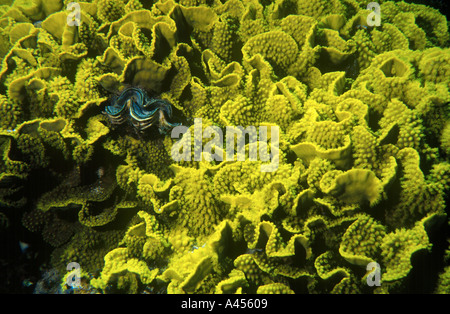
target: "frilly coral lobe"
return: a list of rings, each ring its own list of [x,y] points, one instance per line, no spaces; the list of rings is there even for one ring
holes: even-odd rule
[[[3,1],[0,7],[0,171],[0,214],[6,230],[16,227],[26,233],[40,236],[39,246],[52,248],[48,265],[59,276],[54,291],[77,293],[388,293],[422,292],[449,293],[448,197],[450,182],[450,106],[450,37],[447,18],[436,9],[425,5],[394,1],[380,1],[380,25],[369,23],[374,13],[366,8],[370,1],[341,0],[199,1],[86,0],[79,3],[78,21],[67,8],[70,1]],[[264,160],[250,160],[250,143],[242,160],[210,160],[208,153],[178,161],[170,155],[177,141],[192,147],[209,147],[213,138],[188,136],[213,129],[225,136],[214,139],[216,155],[228,148],[225,138],[228,126],[246,128],[279,127],[279,166],[275,172],[260,172]],[[73,261],[81,266],[81,286],[71,287],[66,266]],[[170,130],[182,124],[189,131],[179,138],[172,138]],[[370,263],[380,266],[379,279],[367,268]],[[45,278],[33,285],[41,292]],[[424,267],[434,274],[424,279]],[[201,129],[193,123],[201,118]]]

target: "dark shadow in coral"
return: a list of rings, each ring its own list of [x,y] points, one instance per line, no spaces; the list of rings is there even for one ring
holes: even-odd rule
[[[432,244],[431,252],[423,251],[417,253],[412,256],[411,261],[413,268],[408,276],[407,282],[405,286],[407,287],[406,293],[433,293],[437,283],[439,274],[442,272],[445,266],[444,259],[445,251],[448,247],[448,243],[446,239],[448,239],[450,235],[450,227],[447,223],[446,218],[435,222],[426,229],[429,239]]]

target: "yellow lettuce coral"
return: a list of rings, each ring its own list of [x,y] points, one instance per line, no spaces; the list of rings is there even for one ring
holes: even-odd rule
[[[343,257],[348,261],[353,264],[364,266],[375,260],[379,255],[381,243],[386,233],[384,226],[374,221],[373,218],[366,216],[362,216],[357,220],[348,228],[343,236],[339,251],[342,257]]]
[[[67,24],[69,1],[20,0],[0,5],[0,203],[0,216],[9,218],[5,208],[14,207],[15,213],[27,212],[22,222],[57,248],[51,262],[61,271],[72,260],[84,265],[83,280],[98,292],[158,293],[366,293],[407,291],[411,270],[421,267],[412,261],[417,251],[427,252],[440,236],[430,237],[446,220],[447,195],[450,184],[448,116],[450,64],[448,23],[444,16],[429,6],[381,0],[381,25],[369,26],[369,1],[339,0],[212,1],[200,0],[165,1],[103,0],[80,2],[80,25]],[[238,135],[246,139],[243,160],[210,161],[210,154],[190,150],[191,160],[175,161],[170,154],[177,144],[209,147],[211,138],[190,136],[194,132],[226,131],[228,127],[273,127],[266,140],[279,140],[269,146],[278,169],[262,173],[263,160],[250,160],[250,149],[264,147],[264,139],[256,140],[246,129]],[[102,113],[126,87],[132,86],[145,90],[150,97],[165,99],[174,111],[153,111],[125,98],[123,124],[117,124]],[[178,141],[169,134],[157,134],[150,128],[137,132],[130,123],[138,110],[143,115],[157,115],[152,123],[179,121],[189,131]],[[370,261],[381,264],[381,288],[370,287],[364,269]],[[238,145],[226,141],[224,137],[215,139],[217,155]],[[442,274],[437,291],[445,290],[446,270],[434,270]]]
[[[222,204],[219,203],[215,196],[216,192],[212,187],[212,183],[208,177],[205,170],[201,169],[186,169],[175,167],[176,175],[174,181],[174,186],[171,191],[171,199],[176,200],[181,211],[178,220],[181,225],[186,227],[192,235],[201,235],[210,233],[212,228],[221,220],[224,214]],[[195,212],[198,219],[194,220],[190,216]]]
[[[387,269],[383,276],[383,281],[392,281],[406,276],[412,268],[411,262],[411,258],[414,253],[420,250],[430,249],[430,245],[428,237],[422,225],[418,224],[413,228],[408,230],[403,228],[390,233],[385,236],[381,244],[381,254]]]

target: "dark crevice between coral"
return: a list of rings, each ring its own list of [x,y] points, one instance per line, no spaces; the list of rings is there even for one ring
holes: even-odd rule
[[[298,10],[297,1],[288,0],[284,0],[279,6],[278,4],[278,12],[277,19],[282,19],[290,15],[304,14],[304,12],[298,12]]]
[[[311,248],[314,253],[316,257],[319,256],[324,253],[328,250],[325,237],[322,233],[318,232],[315,232],[312,239],[311,240]]]
[[[271,0],[259,0],[259,2],[263,7],[267,7],[271,5],[272,5],[273,1]]]
[[[405,285],[406,289],[401,292],[408,293],[433,293],[438,281],[439,275],[443,270],[446,265],[444,261],[445,252],[448,247],[447,239],[450,237],[450,227],[445,218],[434,221],[431,226],[425,227],[430,241],[432,244],[431,252],[424,250],[422,250],[414,254],[411,259],[411,263],[413,267],[408,277]]]
[[[33,293],[35,284],[41,277],[42,268],[50,262],[50,256],[54,248],[44,242],[41,237],[37,237],[35,233],[29,231],[22,225],[21,221],[23,209],[14,208],[8,213],[9,223],[9,228],[0,233],[2,240],[0,246],[0,293],[15,294],[28,294]],[[20,246],[20,242],[29,246],[23,251]]]
[[[433,27],[431,23],[425,19],[419,16],[417,18],[416,16],[415,22],[424,32],[425,30],[427,40],[429,40],[433,46],[440,46],[439,40],[438,39],[433,32]]]
[[[155,28],[155,33],[156,37],[152,39],[155,43],[154,54],[152,58],[152,59],[161,64],[163,63],[164,59],[166,59],[169,55],[172,49],[169,44],[166,38],[162,35],[160,30],[159,28]],[[142,31],[144,35],[148,38],[151,38],[151,31],[144,28],[143,27]]]
[[[161,83],[161,91],[170,91],[170,88],[174,78],[178,73],[178,71],[172,66],[166,74],[162,82]],[[150,97],[153,97],[152,94],[153,93],[148,93]]]
[[[108,284],[103,292],[107,294],[135,294],[139,291],[139,287],[142,286],[138,277],[135,273],[129,272],[126,270],[121,272],[113,274],[110,279]]]
[[[441,146],[441,140],[440,138],[441,134],[436,134],[432,131],[433,127],[425,122],[423,122],[423,128],[422,133],[423,137],[420,144],[425,143],[432,149],[436,149],[441,157],[442,161],[448,160],[445,152]],[[432,168],[433,164],[435,164],[437,160],[431,158],[427,158],[419,149],[420,161],[420,168],[426,177]],[[445,116],[446,114],[444,112],[440,112]],[[443,129],[443,125],[440,129],[441,130]],[[423,119],[424,121],[429,119]]]
[[[289,164],[294,165],[295,162],[298,158],[296,154],[291,150],[288,150],[285,157],[286,158],[286,162]],[[299,120],[302,118],[300,117],[297,119]]]
[[[414,253],[411,258],[412,269],[408,275],[404,287],[400,292],[401,293],[428,294],[433,293],[437,285],[439,275],[443,270],[445,266],[444,259],[445,251],[448,247],[448,243],[446,240],[450,235],[450,228],[445,218],[444,221],[440,221],[435,225],[430,228],[426,228],[429,239],[432,244],[431,252],[424,249]]]
[[[440,11],[441,14],[447,17],[447,20],[450,20],[449,11],[450,13],[450,3],[446,0],[401,0],[407,3],[414,4],[421,4],[430,7],[432,7]],[[400,0],[397,0],[393,2],[400,2]]]
[[[17,66],[15,62],[12,58],[10,58],[6,60],[6,66],[7,70],[3,73],[2,78],[0,82],[0,94],[5,95],[7,95],[7,91],[9,87],[9,85],[4,84],[5,82],[5,78],[6,78],[14,71]],[[3,68],[3,65],[0,67]]]
[[[390,129],[386,135],[380,140],[379,141],[379,145],[393,144],[395,145],[398,141],[398,137],[400,133],[400,128],[399,126],[396,122]],[[382,117],[383,116],[374,110],[369,109],[369,126],[373,132],[377,132],[381,128],[378,123],[375,122],[379,121]]]
[[[60,219],[66,222],[74,223],[78,223],[78,210],[82,207],[78,205],[73,204],[75,205],[70,205],[66,207],[62,208],[53,208],[48,211],[50,212]]]
[[[62,177],[57,177],[51,172],[46,169],[38,169],[31,171],[26,181],[23,189],[23,193],[27,199],[31,202],[38,199],[44,193],[52,190],[58,186],[62,182]],[[27,205],[34,209],[36,204],[31,204]]]
[[[347,20],[356,15],[357,11],[360,10],[360,7],[353,6],[353,2],[347,1],[342,1],[345,8],[345,12],[344,15]]]
[[[63,64],[62,62],[62,67],[61,76],[66,77],[73,85],[75,82],[75,80],[79,62],[81,61],[77,60],[66,60]]]
[[[74,131],[75,131],[80,134],[82,138],[86,139],[88,136],[85,129],[87,125],[89,119],[102,114],[104,108],[103,103],[99,106],[93,105],[89,107],[83,112],[82,116],[74,120],[75,123],[73,125]]]
[[[294,286],[292,286],[293,283],[290,283],[290,287],[296,294],[298,293],[307,294],[311,294],[311,291],[319,291],[324,292],[329,294],[335,286],[345,278],[346,277],[342,274],[336,274],[326,279],[318,279],[314,286],[309,288],[305,291],[303,285],[299,285],[300,282],[295,285],[296,282],[294,282]]]
[[[181,124],[189,126],[193,124],[193,121],[194,117],[193,117],[195,110],[195,106],[192,107],[194,108],[182,108],[184,109],[182,113],[181,113],[184,118],[185,122]],[[190,102],[193,98],[192,91],[189,85],[187,87],[183,89],[183,91],[180,96],[180,100],[184,101],[188,101]],[[174,114],[175,117],[178,114]]]
[[[279,80],[283,77],[287,77],[287,73],[285,69],[283,69],[283,67],[277,64],[276,60],[273,60],[269,58],[267,58],[268,63],[269,63],[273,70],[274,80]]]
[[[49,167],[51,172],[58,173],[63,173],[68,170],[66,169],[71,169],[73,165],[70,156],[64,156],[62,152],[44,142],[43,144],[45,148],[46,155],[49,156],[50,160],[50,165]],[[66,145],[67,149],[69,145]]]
[[[209,85],[209,80],[207,77],[205,72],[202,67],[202,60],[201,62],[202,57],[200,52],[194,49],[194,53],[189,64],[190,69],[191,73],[191,77],[195,77],[199,79],[201,83],[205,86]]]
[[[244,43],[240,40],[240,36],[238,36],[237,32],[234,28],[232,32],[232,36],[231,40],[233,44],[233,46],[231,50],[231,60],[226,60],[227,62],[230,61],[235,61],[241,64],[242,64],[243,56],[242,49],[244,45]],[[235,21],[236,24],[239,21]]]
[[[423,174],[425,178],[429,175],[436,160],[435,160],[431,158],[426,158],[423,154],[419,152],[420,159],[419,160],[419,167]]]
[[[186,43],[192,47],[192,43],[190,37],[193,30],[193,29],[187,22],[180,8],[176,7],[171,13],[169,16],[171,19],[175,21],[176,27],[176,33],[178,42],[182,42]]]
[[[402,189],[400,179],[403,175],[402,167],[401,164],[398,164],[397,174],[396,178],[386,190],[386,199],[378,204],[375,208],[375,212],[384,210],[384,219],[380,221],[388,227],[387,232],[393,231],[399,227],[401,227],[396,219],[398,215],[395,211],[396,210],[396,206],[400,201],[400,197]]]
[[[384,225],[386,225],[386,208],[389,208],[392,201],[390,197],[396,195],[394,191],[393,190],[398,188],[392,188],[392,185],[387,188],[388,195],[387,199],[381,201],[377,204],[368,210],[367,213],[371,216],[376,220],[381,222]]]
[[[448,160],[448,157],[446,153],[443,149],[441,145],[441,138],[442,134],[437,134],[431,130],[433,127],[425,122],[428,119],[423,119],[423,129],[422,133],[424,137],[422,138],[421,143],[427,143],[429,147],[434,148],[432,149],[437,149],[439,156],[441,156],[441,160],[444,161]],[[431,170],[434,163],[436,163],[436,160],[430,158],[426,158],[423,153],[419,151],[420,157],[420,167],[424,174],[424,175],[428,175],[430,170]],[[447,113],[441,112],[445,116],[449,116]],[[444,105],[448,107],[448,103]],[[443,128],[439,129],[442,130]]]
[[[94,59],[98,57],[99,56],[98,52],[100,51],[104,51],[108,48],[107,44],[104,40],[100,38],[99,33],[92,35],[95,36],[93,40],[88,43],[86,43],[87,51],[87,55],[83,57],[86,59]]]
[[[331,60],[329,54],[325,49],[321,49],[319,57],[315,64],[316,67],[321,71],[322,75],[326,73],[335,72],[341,72],[341,71],[346,73],[346,78],[355,79],[359,74],[359,69],[355,53],[351,55],[339,64],[334,64]]]
[[[158,1],[151,0],[147,0],[145,1],[138,1],[142,4],[143,8],[143,9],[150,10],[152,9],[154,3]]]
[[[408,37],[409,42],[408,49],[413,51],[419,49],[415,47],[418,45],[416,45],[416,41],[414,41],[414,39],[410,37],[409,39]]]
[[[294,241],[294,254],[290,259],[291,264],[295,267],[301,269],[305,268],[307,264],[307,253],[304,247],[298,241]]]
[[[269,238],[269,237],[264,231],[260,229],[259,236],[257,240],[257,242],[255,246],[255,249],[260,250],[265,250],[266,245]]]
[[[54,249],[51,245],[45,242],[42,237],[36,235],[36,233],[29,230],[22,224],[23,215],[32,208],[34,207],[31,200],[36,198],[34,195],[40,195],[47,185],[48,182],[46,178],[49,177],[49,172],[41,169],[30,173],[28,179],[20,184],[25,185],[20,191],[20,197],[26,197],[28,202],[23,206],[14,208],[1,206],[1,211],[7,213],[9,227],[0,231],[0,237],[2,240],[0,244],[0,293],[17,294],[25,294],[33,293],[35,284],[41,277],[43,268],[50,263],[50,256]],[[21,248],[21,244],[26,246],[26,248]]]
[[[32,106],[28,97],[26,97],[21,101],[20,102],[19,101],[22,112],[20,118],[20,119],[17,124],[18,125],[19,125],[24,122],[36,118],[35,116],[31,114],[31,108],[34,106]],[[26,91],[27,90],[23,89],[19,92],[23,95],[26,95]]]
[[[135,138],[139,138],[139,134],[130,122],[119,125],[111,124],[109,121],[104,124],[110,128],[110,130],[108,134],[108,138],[111,140],[117,141],[121,138],[129,136]]]
[[[290,289],[294,291],[295,294],[309,294],[310,292],[308,287],[309,279],[308,277],[301,277],[297,279],[289,279],[289,285]]]
[[[123,157],[117,156],[106,150],[101,148],[102,144],[98,143],[95,152],[94,157],[83,164],[79,165],[80,180],[81,184],[79,185],[87,186],[96,183],[100,178],[99,171],[104,171],[103,180],[108,182],[111,181],[115,182],[115,174],[112,169],[116,169],[118,165],[123,162]]]

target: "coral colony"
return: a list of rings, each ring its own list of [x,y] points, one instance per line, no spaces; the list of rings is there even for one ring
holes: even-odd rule
[[[262,164],[260,167],[262,172],[276,171],[278,169],[279,157],[279,130],[278,126],[270,126],[270,145],[272,152],[268,154],[268,130],[267,126],[259,126],[259,133],[260,140],[256,142],[257,132],[255,126],[249,126],[244,129],[242,126],[226,126],[226,153],[223,152],[223,134],[221,129],[216,126],[208,126],[203,131],[202,124],[202,119],[196,118],[194,121],[194,161],[202,161],[203,155],[206,161],[224,161],[224,154],[227,161],[245,161],[246,157],[246,145],[245,140],[247,135],[249,136],[248,151],[249,161],[257,161],[259,156],[259,160],[264,161],[270,161],[270,164]],[[176,126],[172,131],[171,138],[179,138],[181,133],[184,137],[172,145],[171,156],[174,161],[191,161],[192,154],[191,143],[191,134],[188,127],[184,126]],[[203,137],[212,139],[202,147]],[[235,157],[235,140],[236,138],[237,152]]]
[[[395,1],[317,0],[226,0],[164,0],[4,1],[0,6],[0,206],[1,230],[9,241],[0,259],[1,291],[13,291],[6,283],[17,281],[14,289],[38,293],[401,293],[411,292],[450,293],[450,260],[448,215],[450,132],[450,57],[448,21],[437,9],[424,5]]]

